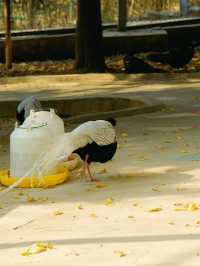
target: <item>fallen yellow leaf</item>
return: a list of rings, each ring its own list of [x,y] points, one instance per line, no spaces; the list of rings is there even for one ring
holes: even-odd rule
[[[190,203],[184,204],[184,205],[180,203],[180,207],[176,208],[175,207],[175,211],[191,211],[189,212],[195,211],[200,209],[200,205],[196,203]],[[178,206],[177,204],[176,206]]]
[[[186,205],[188,211],[195,211],[199,209],[200,209],[199,205],[195,203],[191,203]]]
[[[160,192],[162,191],[158,188],[152,188],[152,191],[159,192]]]
[[[27,198],[27,202],[32,203],[32,202],[36,202],[37,200],[33,197],[28,195]]]
[[[37,242],[39,243],[36,243],[25,249],[21,254],[23,256],[27,256],[43,252],[49,250],[47,249],[52,249],[54,248],[53,244],[49,243]]]
[[[187,210],[183,207],[178,207],[180,208],[175,208],[174,211],[183,211]]]
[[[77,205],[76,203],[76,208],[80,210],[84,209],[83,208],[81,204],[79,202]]]
[[[58,216],[64,214],[64,212],[60,211],[54,211],[53,214],[54,216]]]
[[[192,225],[190,224],[185,224],[185,227],[192,227]]]
[[[114,200],[111,198],[107,198],[105,201],[105,205],[107,206],[111,206],[112,205]]]
[[[147,211],[149,212],[158,212],[162,211],[162,208],[152,208]]]
[[[197,219],[196,224],[200,224],[200,220],[198,220]]]
[[[119,250],[117,250],[113,252],[120,257],[123,257],[127,255],[123,252],[124,251]]]

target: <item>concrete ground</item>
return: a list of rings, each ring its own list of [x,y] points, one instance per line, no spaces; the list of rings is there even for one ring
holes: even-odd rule
[[[136,97],[146,100],[156,99],[165,103],[167,107],[159,112],[121,118],[118,119],[117,130],[119,148],[113,161],[106,164],[94,166],[95,174],[103,183],[98,185],[79,179],[75,171],[72,175],[72,179],[69,183],[50,189],[43,189],[27,190],[15,189],[0,200],[1,205],[0,214],[0,251],[1,265],[85,265],[120,265],[158,266],[183,265],[200,265],[200,167],[199,143],[200,127],[200,74],[186,75],[179,75],[119,76],[118,78],[110,76],[95,76],[92,89],[92,76],[89,77],[90,81],[86,83],[87,77],[81,81],[76,77],[74,88],[67,80],[62,85],[58,82],[53,90],[46,88],[44,95],[39,90],[39,82],[27,87],[30,93],[37,92],[43,97],[89,94],[97,95],[106,93],[125,95],[129,97]],[[0,96],[5,97],[21,97],[25,89],[25,83],[17,86],[13,79],[6,82],[0,81]],[[42,253],[26,257],[21,256],[21,252],[27,247],[40,241],[53,244],[55,248]],[[2,167],[7,163],[8,155],[8,143],[2,139],[0,154]],[[1,123],[2,137],[11,130],[12,120],[9,124]],[[49,78],[49,86],[54,83],[53,78]],[[8,90],[3,91],[4,85]]]

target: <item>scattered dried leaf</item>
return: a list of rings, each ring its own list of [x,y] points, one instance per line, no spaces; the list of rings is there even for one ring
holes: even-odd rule
[[[81,204],[79,202],[77,205],[76,203],[76,208],[80,210],[83,210],[83,208]]]
[[[105,205],[108,206],[112,206],[113,204],[113,200],[114,202],[113,198],[107,198],[105,201]]]
[[[29,195],[28,195],[26,200],[27,200],[28,203],[32,203],[37,201],[38,200],[33,197]]]
[[[118,256],[121,257],[127,256],[126,255],[123,251],[119,250],[117,250],[113,252]]]
[[[199,204],[194,203],[190,203],[185,206],[186,207],[188,211],[195,211],[199,209],[200,209],[200,208]]]
[[[174,211],[185,211],[185,208],[183,207],[178,207],[180,208],[175,208]]]
[[[185,227],[192,227],[192,225],[190,224],[185,224]]]
[[[180,207],[173,209],[176,211],[188,211],[192,212],[200,209],[200,204],[194,203],[190,203],[184,204],[184,205],[180,203],[179,207],[180,205]],[[177,204],[176,206],[178,206]]]
[[[154,187],[153,189],[152,187],[152,191],[159,192],[160,192],[162,191],[158,188]]]
[[[21,254],[23,256],[27,256],[43,252],[49,250],[47,249],[52,249],[54,248],[53,244],[49,243],[37,242],[39,243],[36,243],[25,249]]]
[[[147,210],[149,211],[147,212],[158,212],[162,211],[162,208],[151,208]]]
[[[61,211],[54,211],[53,214],[55,216],[63,215],[65,213]]]

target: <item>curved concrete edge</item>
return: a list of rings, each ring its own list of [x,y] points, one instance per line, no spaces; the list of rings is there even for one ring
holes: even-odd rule
[[[106,119],[110,117],[116,118],[120,117],[131,116],[140,115],[142,114],[155,112],[160,111],[164,108],[166,107],[166,105],[161,103],[156,103],[158,104],[143,107],[137,108],[131,108],[123,109],[115,111],[104,112],[96,113],[81,115],[70,117],[65,119],[66,122],[71,123],[81,123],[85,122],[89,120],[97,120]]]
[[[151,99],[146,99],[142,101],[146,104],[142,107],[135,107],[104,112],[91,113],[87,113],[82,115],[77,115],[69,117],[66,117],[61,115],[62,118],[64,118],[65,122],[72,123],[81,123],[90,120],[106,119],[110,117],[114,117],[114,118],[127,116],[131,116],[143,114],[147,113],[156,112],[162,110],[162,109],[167,106],[163,103],[159,101]],[[15,116],[16,110],[17,104],[18,106],[19,101],[2,101],[0,104],[0,117],[14,118]],[[57,99],[50,99],[52,106],[58,104],[59,100]],[[62,103],[65,99],[66,101],[66,105],[69,98],[63,99],[64,98],[61,99]],[[112,97],[113,99],[118,97],[119,99],[119,95],[117,97],[113,96]],[[120,98],[129,98],[127,97],[121,96]],[[44,102],[49,102],[45,100]],[[136,99],[138,100],[137,96]],[[71,100],[74,98],[70,99]],[[76,99],[75,97],[74,100]]]

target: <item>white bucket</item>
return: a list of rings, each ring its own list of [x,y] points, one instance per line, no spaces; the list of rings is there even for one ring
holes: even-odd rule
[[[49,113],[48,111],[31,112],[30,116],[26,119],[22,125],[14,130],[10,137],[10,175],[14,177],[22,177],[33,167],[36,160],[42,152],[48,151],[48,146],[55,141],[56,138],[64,134],[64,125],[63,121],[60,117],[56,115],[52,108]]]
[[[43,124],[27,128],[22,126],[14,130],[10,137],[10,175],[14,177],[22,177],[33,167],[34,163],[42,151],[47,150],[48,145],[51,143],[52,137],[48,128],[47,124]]]

